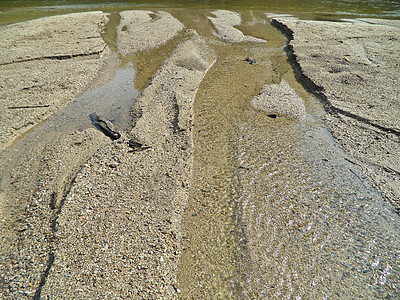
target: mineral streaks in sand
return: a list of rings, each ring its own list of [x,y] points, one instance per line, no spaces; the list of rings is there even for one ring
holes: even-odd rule
[[[275,18],[273,23],[282,28],[288,35],[293,37],[289,45],[293,50],[296,60],[304,78],[308,78],[311,88],[325,103],[328,113],[326,119],[328,127],[339,142],[351,155],[366,163],[364,167],[371,176],[385,197],[400,210],[400,144],[399,140],[400,136],[400,79],[399,75],[400,65],[400,53],[398,49],[400,38],[400,20],[391,20],[363,19],[340,23],[334,22],[306,21],[283,18]]]
[[[217,31],[216,35],[220,38],[228,42],[234,43],[245,42],[266,42],[265,40],[246,35],[244,35],[241,31],[234,27],[235,26],[241,25],[241,15],[236,12],[224,10],[213,11],[214,17],[207,17],[212,23]]]
[[[292,87],[286,81],[282,79],[281,83],[277,84],[268,85],[264,85],[260,91],[260,93],[252,99],[251,104],[253,108],[264,111],[268,114],[275,117],[281,115],[290,116],[295,118],[299,120],[304,120],[306,115],[304,102]]]
[[[155,75],[149,85],[141,94],[133,106],[134,126],[131,134],[152,147],[135,153],[128,152],[127,138],[116,141],[100,151],[88,162],[79,174],[71,190],[59,219],[59,231],[55,262],[42,292],[42,297],[96,298],[100,297],[169,298],[176,296],[176,277],[177,265],[180,252],[181,217],[187,200],[192,168],[192,153],[193,149],[191,125],[193,124],[193,114],[192,107],[196,92],[202,79],[215,60],[214,54],[208,50],[203,40],[194,32],[190,32],[191,38],[180,44]]]
[[[110,51],[102,39],[100,34],[107,20],[106,14],[100,12],[90,12],[48,17],[2,27],[0,31],[0,71],[2,75],[0,79],[0,96],[2,100],[0,104],[0,129],[0,150],[8,145],[17,137],[33,126],[44,120],[73,101],[78,94],[84,91],[97,74],[103,65],[104,59]],[[43,106],[34,108],[9,109],[9,107],[19,107],[23,106]]]
[[[129,54],[138,51],[146,50],[157,47],[176,36],[180,31],[184,29],[184,25],[178,20],[170,15],[169,13],[161,11],[156,12],[148,11],[125,11],[120,13],[121,19],[117,34],[118,46],[119,52],[123,55]]]

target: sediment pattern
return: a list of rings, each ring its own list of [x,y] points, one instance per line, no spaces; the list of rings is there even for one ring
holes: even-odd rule
[[[114,142],[101,150],[83,167],[69,193],[59,218],[58,241],[54,263],[42,292],[42,296],[55,297],[87,298],[110,297],[169,298],[177,296],[176,283],[177,264],[180,253],[181,217],[187,201],[192,165],[192,148],[193,102],[199,85],[203,77],[214,61],[214,55],[206,46],[203,40],[194,32],[189,32],[190,39],[180,44],[171,56],[154,76],[148,86],[137,99],[133,108],[133,113],[136,117],[130,135],[145,142],[151,148],[136,152],[129,151],[126,138]]]
[[[244,35],[241,31],[234,27],[235,26],[241,25],[241,14],[231,11],[223,10],[212,11],[215,17],[207,17],[212,22],[214,26],[217,31],[217,36],[226,41],[234,43],[245,42],[266,42],[265,40],[246,35]]]
[[[122,55],[150,49],[161,45],[178,34],[184,27],[182,23],[167,12],[161,11],[157,12],[147,11],[125,11],[120,13],[121,19],[117,34],[118,40],[118,50]]]
[[[360,19],[345,23],[302,21],[280,15],[271,22],[283,31],[290,41],[286,48],[295,70],[286,62],[285,37],[268,23],[263,12],[244,12],[172,9],[164,11],[129,11],[120,13],[121,21],[116,30],[117,52],[112,54],[100,36],[107,18],[105,13],[97,12],[53,17],[2,27],[0,33],[5,43],[0,46],[1,98],[2,147],[77,97],[98,73],[93,86],[102,85],[101,97],[132,97],[132,125],[114,142],[93,128],[70,131],[65,134],[49,134],[37,143],[34,131],[0,157],[1,163],[7,166],[1,175],[0,205],[1,227],[0,295],[4,298],[32,299],[49,298],[264,298],[350,298],[357,294],[364,298],[393,297],[400,291],[399,281],[400,221],[392,206],[385,202],[363,173],[367,171],[384,196],[397,206],[399,179],[398,73],[399,57],[393,49],[398,43],[399,21]],[[120,93],[104,83],[120,66],[133,65],[138,73],[134,82],[132,68],[116,86]],[[143,89],[137,98],[130,80]],[[340,143],[347,153],[336,145],[325,124]],[[299,82],[320,100],[324,106],[304,90]],[[256,61],[249,65],[249,56]]]
[[[333,23],[314,21],[306,21],[281,18],[276,18],[271,21],[286,33],[290,39],[289,52],[293,55],[300,79],[323,103],[328,113],[326,121],[329,128],[342,147],[354,157],[365,163],[363,167],[383,194],[396,208],[400,210],[400,191],[397,187],[400,183],[400,123],[397,116],[400,115],[400,104],[398,100],[400,96],[400,79],[398,75],[400,62],[400,54],[394,50],[399,41],[400,31],[400,22],[393,20],[384,21],[364,19],[356,20],[351,22]]]
[[[71,103],[77,96],[85,90],[105,64],[105,60],[110,51],[100,35],[107,21],[106,13],[100,12],[89,12],[50,17],[4,26],[0,32],[0,71],[2,75],[0,79],[0,96],[3,100],[0,104],[0,125],[2,129],[0,133],[0,149],[7,147],[17,137]],[[26,107],[14,109],[14,107]]]
[[[254,108],[264,111],[272,117],[276,117],[277,115],[290,116],[296,118],[300,120],[304,120],[306,116],[306,112],[303,100],[300,97],[292,87],[283,79],[280,84],[264,85],[259,94],[252,99],[251,103]]]

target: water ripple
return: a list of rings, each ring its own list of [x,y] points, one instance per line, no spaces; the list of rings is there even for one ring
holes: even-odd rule
[[[250,112],[247,121],[241,124],[237,142],[240,186],[237,199],[240,223],[245,233],[248,262],[247,284],[242,290],[242,298],[278,298],[351,298],[357,295],[362,298],[388,297],[400,294],[400,265],[397,258],[400,250],[400,219],[363,176],[360,170],[346,160],[324,128],[315,123],[299,125],[289,120],[271,120],[258,113]]]

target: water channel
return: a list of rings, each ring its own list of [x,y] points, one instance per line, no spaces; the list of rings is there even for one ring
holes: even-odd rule
[[[297,13],[297,15],[315,19],[335,19],[347,15],[391,17],[399,18],[400,3],[391,1],[350,1],[333,2],[327,1],[298,1],[282,4],[271,1],[255,1],[249,8],[247,2],[226,2],[204,3],[160,1],[153,7],[164,7],[189,28],[195,29],[218,55],[217,61],[204,78],[196,97],[194,139],[195,143],[193,181],[190,198],[184,217],[183,248],[178,279],[183,298],[304,299],[397,298],[400,294],[400,217],[366,179],[359,167],[339,148],[321,120],[324,112],[318,100],[306,92],[297,80],[284,51],[286,38],[268,23],[264,11]],[[60,134],[60,128],[66,132],[90,127],[89,113],[96,109],[123,128],[129,125],[129,115],[118,112],[127,112],[138,92],[133,84],[135,70],[129,63],[117,70],[111,81],[79,97],[76,102],[25,137],[10,151],[19,152],[18,147],[29,147],[38,137],[43,143],[50,131]],[[282,79],[286,79],[302,98],[306,105],[307,117],[305,121],[282,117],[274,118],[251,108],[250,100],[264,84],[279,83]],[[116,11],[150,4],[119,2],[93,5],[86,1],[62,1],[45,1],[42,7],[25,7],[31,1],[9,1],[7,7],[2,7],[4,18],[0,16],[1,23],[21,18],[20,11],[29,10],[33,17],[68,11],[102,9],[106,11]],[[219,42],[206,18],[210,10],[198,7],[235,9],[242,14],[243,23],[239,28],[245,33],[267,40],[267,45],[246,43],[234,44]],[[247,56],[257,57],[257,64],[250,65],[242,60]],[[96,100],[102,98],[111,99],[100,107]],[[170,6],[186,7],[175,10]]]

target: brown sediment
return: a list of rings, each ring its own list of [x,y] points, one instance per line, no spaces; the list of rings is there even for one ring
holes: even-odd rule
[[[158,47],[165,43],[165,41],[172,39],[184,28],[183,24],[177,19],[171,16],[168,12],[160,11],[155,13],[150,11],[141,11],[138,10],[134,11],[125,11],[120,13],[121,17],[121,21],[119,25],[118,36],[118,51],[123,55],[125,55],[139,51],[148,50],[152,48]],[[137,35],[141,37],[141,40],[137,39]]]
[[[279,115],[288,116],[294,117],[301,121],[306,119],[306,111],[305,106],[303,101],[292,87],[283,79],[280,84],[264,85],[259,94],[252,99],[251,103],[254,108],[264,111],[268,114],[274,117]]]
[[[265,42],[265,40],[248,35],[244,35],[243,32],[236,28],[234,28],[242,23],[241,16],[239,13],[231,11],[225,10],[216,10],[211,13],[216,17],[207,17],[212,22],[214,26],[216,31],[216,35],[223,40],[233,43],[246,42]]]
[[[180,262],[178,281],[183,298],[213,298],[226,299],[238,297],[245,284],[244,274],[248,271],[247,258],[243,233],[239,227],[237,200],[238,194],[238,173],[236,141],[239,136],[238,126],[243,122],[244,115],[250,107],[250,100],[259,93],[263,85],[273,83],[276,73],[272,71],[275,52],[266,47],[265,40],[271,38],[268,34],[271,28],[258,29],[258,37],[265,39],[250,43],[226,42],[223,36],[213,34],[214,28],[208,25],[202,32],[218,56],[217,61],[204,78],[197,94],[194,107],[195,113],[194,141],[194,161],[192,183],[189,201],[185,210],[182,246],[183,250]],[[244,59],[250,56],[256,58],[257,62],[251,65]],[[279,42],[273,40],[275,48]],[[242,14],[254,21],[248,14]],[[255,24],[263,21],[258,19]],[[285,74],[278,74],[279,78]],[[284,44],[283,38],[280,47]]]
[[[141,51],[138,51],[131,55],[127,55],[122,58],[121,65],[124,65],[132,62],[135,69],[137,73],[134,80],[135,87],[139,90],[143,90],[147,86],[153,75],[162,65],[166,57],[169,57],[177,46],[180,43],[187,39],[190,35],[186,34],[185,32],[181,32],[180,34],[166,42],[162,45],[158,47]]]
[[[3,218],[2,247],[3,258],[1,274],[3,278],[1,292],[7,294],[16,294],[26,297],[32,296],[37,299],[46,294],[56,293],[58,289],[52,291],[47,288],[60,278],[54,278],[53,271],[59,262],[60,254],[57,250],[58,236],[63,215],[68,213],[68,205],[78,206],[75,199],[68,198],[70,191],[78,181],[75,177],[79,169],[84,163],[100,146],[106,144],[106,139],[99,131],[91,130],[80,132],[73,132],[65,138],[59,136],[38,146],[33,144],[30,153],[22,153],[12,170],[3,171],[1,201]],[[171,98],[171,102],[164,103],[170,110],[165,112],[161,106],[160,115],[154,117],[172,118],[173,134],[180,137],[182,145],[178,145],[172,139],[170,144],[190,153],[191,106],[190,102],[196,90],[196,82],[202,78],[202,74],[207,68],[207,64],[212,63],[213,57],[196,33],[188,32],[184,40],[191,40],[180,45],[180,50],[169,59],[169,64],[163,70],[167,73],[177,68],[182,76],[172,83],[172,77],[165,80],[171,83],[170,92],[164,94]],[[176,236],[180,231],[174,227],[179,226],[179,215],[173,209],[164,211],[165,215],[160,215],[160,222],[167,220],[173,223],[170,243],[172,248],[167,251],[168,255],[177,256],[179,242]],[[161,176],[174,176],[176,183],[180,180],[185,181],[190,175],[183,175],[178,179],[178,175],[170,170],[162,170],[157,167],[162,165],[166,168],[169,164],[156,163],[153,156],[147,156],[150,161],[142,168],[147,168],[155,163],[157,172],[152,177],[157,181],[158,172],[164,171]],[[100,86],[115,70],[115,55],[110,55],[111,59],[108,65],[112,67],[102,71],[93,86]],[[158,148],[155,142],[151,142],[151,151],[157,150],[156,157],[175,163],[175,158],[163,154],[167,150]],[[60,20],[68,20],[70,16],[62,16],[31,21],[26,24],[37,23],[39,28],[47,22],[56,22]],[[166,54],[161,51],[158,55],[155,67],[149,69],[154,72],[171,53]],[[43,37],[36,39],[41,42],[57,41],[58,35],[48,36],[44,28]],[[185,196],[178,188],[185,189],[179,182],[179,187],[173,191],[184,206]],[[168,36],[159,36],[155,44],[148,45],[146,49],[166,43]],[[170,276],[165,284],[169,289],[166,293],[174,293],[171,282],[175,273],[171,272]],[[177,172],[190,171],[190,163],[186,161],[185,166],[177,167]],[[17,65],[38,64],[42,57],[28,62],[21,62]],[[140,42],[148,33],[143,31],[142,35],[133,36]],[[165,19],[161,20],[154,25],[165,28]],[[63,257],[74,261],[74,251]],[[190,161],[190,154],[183,154],[181,159]],[[100,25],[92,35],[96,34],[100,40]],[[153,84],[143,94],[149,93],[157,85]],[[179,43],[175,42],[166,46],[170,50]],[[48,98],[41,90],[35,94]],[[112,162],[110,167],[113,171],[118,163]],[[137,272],[144,275],[147,266]],[[166,21],[179,22],[167,16]],[[142,121],[136,119],[136,129]],[[104,149],[100,158],[108,155]],[[72,230],[80,230],[78,223]],[[150,101],[149,97],[142,96],[141,98]],[[25,24],[16,24],[19,29]],[[66,290],[63,297],[72,291]],[[86,28],[84,32],[90,32],[91,28]],[[131,165],[132,161],[128,158],[127,164]],[[5,154],[4,161],[6,161],[9,154]],[[86,67],[80,59],[81,67]],[[167,124],[164,130],[171,129]],[[64,99],[65,95],[60,95],[60,99]],[[150,107],[149,113],[155,113]],[[137,196],[143,196],[138,190]],[[65,232],[66,228],[61,228],[61,232]],[[14,252],[16,244],[19,250]],[[43,73],[40,80],[45,80]],[[146,114],[146,109],[139,110]],[[129,155],[136,155],[131,150]],[[156,126],[150,130],[158,130]],[[172,193],[166,191],[171,198]],[[184,86],[177,83],[185,82]],[[24,30],[21,35],[27,35]],[[141,134],[139,129],[135,134]],[[118,153],[123,156],[123,150]],[[136,202],[142,207],[142,202]],[[71,15],[72,20],[77,16]],[[149,72],[142,72],[149,76]],[[100,178],[104,180],[104,173]],[[140,189],[145,187],[136,185]],[[121,197],[125,195],[121,190]],[[170,261],[166,257],[166,264]],[[70,228],[69,222],[65,225]],[[66,59],[70,65],[71,60]],[[160,12],[163,16],[167,13]],[[63,37],[69,42],[68,37]],[[153,78],[153,83],[158,79]],[[177,94],[176,98],[171,93]],[[126,180],[131,180],[129,175]],[[9,279],[14,275],[14,280]],[[146,122],[150,120],[146,116]]]
[[[153,77],[149,86],[145,88],[133,106],[132,111],[135,116],[133,130],[128,134],[152,147],[139,152],[128,151],[127,137],[105,147],[88,162],[79,174],[69,194],[58,222],[60,227],[56,255],[53,266],[42,293],[51,297],[65,296],[76,297],[104,297],[108,295],[144,298],[148,297],[169,298],[176,296],[176,282],[177,264],[181,249],[180,245],[182,216],[187,201],[192,169],[192,135],[193,115],[192,106],[197,89],[204,75],[214,61],[214,55],[206,46],[203,40],[194,32],[188,32],[189,37],[178,46]],[[71,274],[77,279],[72,282],[68,279]],[[93,289],[93,284],[100,285],[102,289]],[[105,246],[112,251],[101,251]]]

